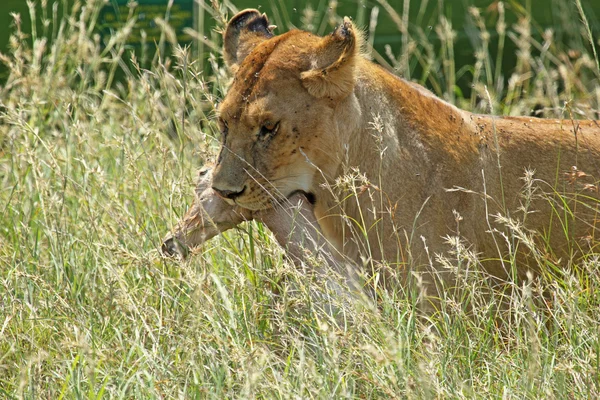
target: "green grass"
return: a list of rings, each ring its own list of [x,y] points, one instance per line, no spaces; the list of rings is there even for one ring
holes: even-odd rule
[[[456,398],[595,398],[600,396],[600,258],[592,253],[577,267],[586,274],[565,274],[554,280],[533,280],[488,294],[490,283],[478,270],[479,260],[458,241],[451,241],[452,251],[436,260],[441,266],[456,270],[461,289],[441,298],[440,311],[432,315],[419,312],[420,299],[403,290],[377,292],[377,307],[354,303],[337,304],[343,315],[333,320],[313,302],[310,292],[319,284],[306,279],[282,258],[280,247],[262,226],[254,224],[211,240],[188,263],[162,257],[158,250],[162,238],[191,203],[195,172],[216,150],[213,109],[225,91],[227,76],[216,53],[206,70],[184,49],[168,60],[156,61],[146,69],[126,66],[130,56],[125,47],[127,28],[115,35],[108,46],[101,46],[92,29],[100,2],[95,1],[65,19],[51,20],[57,38],[51,43],[39,36],[33,45],[16,24],[10,52],[1,58],[12,72],[0,95],[0,397],[7,398]],[[596,57],[589,46],[590,30],[570,33],[582,39],[579,49],[555,42],[547,32],[543,43],[530,34],[536,24],[527,18],[498,35],[503,40],[519,40],[521,48],[511,77],[494,66],[501,57],[490,54],[485,38],[473,41],[479,58],[474,66],[453,66],[451,29],[440,14],[439,24],[432,28],[442,39],[435,48],[418,29],[408,29],[402,54],[376,55],[446,98],[467,109],[502,114],[529,114],[535,106],[549,116],[596,117],[600,88]],[[454,84],[459,73],[473,77],[473,96],[463,97]],[[317,10],[315,28],[333,23],[340,17]],[[512,312],[498,314],[496,303],[510,302]],[[476,27],[483,22],[483,13],[471,12]],[[412,68],[421,64],[422,77]]]

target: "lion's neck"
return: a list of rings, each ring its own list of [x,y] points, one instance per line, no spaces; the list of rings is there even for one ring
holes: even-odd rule
[[[393,207],[395,215],[416,216],[424,204],[430,204],[441,199],[437,194],[450,183],[471,188],[470,175],[464,168],[475,170],[478,162],[477,143],[474,138],[470,115],[435,97],[424,89],[400,79],[366,61],[360,65],[354,93],[341,103],[336,111],[342,157],[338,161],[337,171],[330,174],[335,177],[354,175],[356,170],[377,188],[368,195],[346,196],[352,193],[342,193],[344,213],[359,221],[365,219],[364,226],[376,226],[380,229],[388,229],[390,222],[374,221]],[[337,247],[348,255],[358,254],[357,247],[364,246],[360,238],[350,241],[340,218],[322,219],[320,223],[329,240],[335,243],[344,243]],[[315,211],[319,218],[331,213],[335,202]],[[375,245],[369,250],[375,259],[381,259],[381,249]],[[353,182],[361,186],[358,192],[370,186],[351,176]],[[410,226],[402,226],[397,228],[410,231]]]
[[[470,114],[438,98],[420,86],[400,79],[376,65],[366,61],[360,65],[355,95],[360,105],[360,120],[356,125],[356,130],[349,138],[356,152],[356,159],[372,160],[374,156],[383,151],[397,154],[400,152],[423,160],[426,164],[436,161],[430,159],[432,154],[445,154],[445,163],[462,160],[476,156],[478,139],[475,134],[474,124]]]

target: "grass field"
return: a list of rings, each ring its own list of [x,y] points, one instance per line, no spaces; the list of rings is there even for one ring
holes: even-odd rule
[[[219,43],[206,43],[215,50],[207,68],[194,62],[189,50],[181,49],[172,57],[141,69],[126,49],[127,25],[102,46],[94,28],[101,1],[89,1],[65,19],[50,19],[46,32],[22,32],[16,17],[10,52],[0,58],[12,73],[0,93],[0,398],[137,398],[596,398],[600,397],[600,260],[597,254],[587,254],[576,273],[516,284],[508,294],[512,312],[499,317],[492,312],[496,299],[483,293],[488,284],[478,273],[465,278],[460,297],[442,297],[439,313],[421,314],[416,299],[402,290],[377,292],[377,308],[358,303],[341,304],[342,316],[333,320],[310,300],[312,285],[287,262],[268,231],[254,222],[212,240],[187,262],[163,258],[159,251],[161,239],[191,203],[196,170],[219,148],[213,110],[226,89],[228,77],[218,53]],[[598,118],[600,94],[598,59],[590,44],[595,42],[584,20],[564,37],[571,39],[556,43],[551,30],[541,31],[526,13],[509,2],[490,11],[471,9],[470,18],[479,30],[472,39],[476,65],[454,65],[452,28],[442,13],[429,34],[408,24],[401,48],[373,56],[464,109],[508,115],[538,114],[567,118]],[[519,48],[513,72],[499,69],[506,41],[517,41]],[[306,14],[306,25],[336,24],[340,16],[320,10]],[[466,74],[473,83],[469,95],[456,89],[455,82]],[[402,29],[403,15],[379,0],[380,13],[391,13]],[[221,22],[226,8],[215,3],[207,11]],[[507,12],[520,16],[518,25],[506,26],[501,22]],[[484,24],[496,31],[493,47]],[[464,262],[478,263],[464,250]],[[164,41],[172,38],[169,28],[164,26]],[[549,294],[547,302],[538,301],[542,292]],[[456,262],[457,255],[447,254],[448,263]],[[561,6],[573,7],[571,0],[560,1]]]

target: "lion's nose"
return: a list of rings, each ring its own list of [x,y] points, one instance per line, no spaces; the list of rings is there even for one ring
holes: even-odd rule
[[[232,190],[226,189],[221,189],[215,186],[211,187],[217,194],[223,198],[233,200],[238,197],[245,191],[245,186],[241,189],[236,189]]]

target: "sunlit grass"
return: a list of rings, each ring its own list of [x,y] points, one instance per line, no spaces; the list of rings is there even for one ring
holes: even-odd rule
[[[0,94],[0,397],[13,398],[436,398],[474,397],[483,398],[594,398],[600,396],[600,258],[591,250],[573,273],[552,272],[552,279],[533,279],[496,290],[480,268],[481,261],[457,238],[448,237],[450,252],[432,258],[441,268],[456,272],[457,284],[442,292],[437,313],[421,312],[422,293],[404,288],[377,291],[377,304],[348,303],[329,295],[341,313],[335,320],[314,303],[310,293],[320,284],[305,278],[283,259],[280,249],[263,226],[252,224],[213,239],[187,262],[163,258],[158,251],[161,239],[184,212],[192,197],[194,172],[215,153],[218,139],[212,116],[229,78],[216,52],[206,66],[194,61],[190,50],[178,49],[170,59],[139,66],[126,49],[127,25],[103,46],[93,30],[100,1],[77,7],[69,18],[52,20],[53,41],[46,40],[43,32],[22,32],[17,22],[9,53],[1,57],[12,73]],[[586,35],[580,49],[554,42],[550,32],[532,36],[533,22],[524,16],[516,26],[496,25],[499,40],[516,40],[520,45],[514,73],[508,77],[499,67],[503,54],[492,57],[482,28],[475,46],[477,64],[470,66],[453,65],[453,29],[442,14],[432,30],[439,38],[435,48],[418,26],[408,26],[402,47],[374,57],[433,89],[436,94],[469,110],[502,114],[530,114],[534,108],[547,116],[597,117],[600,75]],[[324,34],[340,17],[324,3],[323,9],[305,13],[304,26]],[[455,83],[465,74],[471,77],[474,89],[469,97],[460,94]],[[527,232],[507,218],[503,222],[527,245]],[[277,23],[284,32],[287,28],[283,1]],[[476,27],[484,22],[481,11],[470,11]],[[390,12],[385,1],[379,1],[380,13]],[[209,36],[207,48],[220,48]],[[205,10],[223,22],[219,11]],[[407,17],[399,13],[399,29]],[[498,304],[510,304],[510,312]]]

